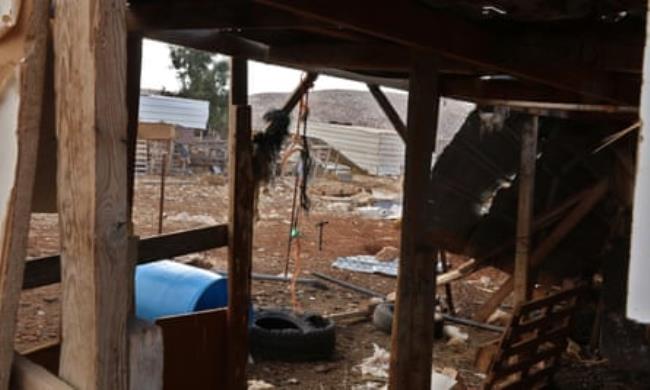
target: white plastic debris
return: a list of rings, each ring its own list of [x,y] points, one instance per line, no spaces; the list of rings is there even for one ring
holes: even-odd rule
[[[260,390],[275,389],[275,386],[262,380],[249,380],[248,383],[248,390]]]
[[[365,359],[362,362],[358,367],[360,369],[362,376],[368,376],[376,378],[388,378],[389,365],[390,361],[390,353],[386,350],[373,343],[374,352],[372,356]]]
[[[431,386],[431,390],[450,390],[457,384],[456,380],[446,375],[439,373],[435,371],[432,371]]]
[[[469,338],[468,334],[461,331],[459,327],[451,325],[445,325],[443,329],[443,334],[449,338],[448,345],[458,344],[462,344],[466,342]]]
[[[396,277],[398,273],[398,260],[387,262],[379,261],[375,256],[365,255],[360,255],[358,256],[354,256],[340,257],[335,260],[332,266],[340,269],[363,273],[373,273]]]

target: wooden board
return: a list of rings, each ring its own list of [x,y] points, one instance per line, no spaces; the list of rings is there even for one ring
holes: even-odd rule
[[[413,65],[411,72],[406,140],[406,161],[405,166],[403,218],[401,236],[400,259],[396,302],[393,326],[389,389],[430,389],[434,319],[435,271],[433,258],[434,250],[428,242],[426,227],[431,216],[427,213],[429,194],[427,187],[431,171],[432,155],[435,148],[436,126],[438,120],[437,59],[429,53],[414,52],[412,57]]]
[[[129,271],[128,248],[129,226],[127,207],[127,165],[126,50],[126,2],[119,0],[90,0],[81,2],[58,1],[54,26],[55,74],[58,146],[58,202],[62,251],[62,338],[60,376],[74,387],[86,390],[97,389],[123,390],[128,388],[128,334],[127,321],[131,298],[128,289],[133,276]]]
[[[0,389],[7,389],[14,350],[14,335],[27,246],[32,194],[35,174],[44,77],[47,30],[47,2],[33,0],[4,2],[0,15],[0,92],[0,317],[2,321],[0,328]]]
[[[138,126],[137,133],[139,139],[152,140],[173,140],[176,135],[176,127],[175,125],[159,122],[161,123],[154,123],[140,122]]]
[[[508,328],[500,342],[499,348],[490,365],[484,389],[532,389],[548,385],[551,377],[558,366],[560,356],[566,348],[567,338],[572,326],[572,319],[580,297],[584,292],[584,288],[578,287],[527,303],[518,305]]]
[[[17,354],[14,358],[10,389],[15,390],[73,390],[74,388],[43,367],[33,362],[29,359],[23,356]]]
[[[223,309],[218,309],[177,316],[158,319],[155,323],[162,329],[164,346],[164,390],[180,390],[184,389],[203,390],[226,389],[227,366],[226,362],[227,334],[226,322],[227,312]]]

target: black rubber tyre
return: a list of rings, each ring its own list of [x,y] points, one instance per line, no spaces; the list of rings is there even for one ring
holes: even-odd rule
[[[331,357],[335,348],[335,326],[332,320],[313,314],[298,315],[291,312],[280,310],[263,310],[256,312],[250,330],[251,353],[255,359],[266,360],[297,361],[306,361],[325,360]]]
[[[394,309],[394,304],[392,303],[384,302],[377,305],[373,313],[373,325],[378,329],[386,333],[390,334],[392,329],[392,325]],[[434,324],[434,338],[438,339],[443,337],[443,321],[441,316],[437,315],[436,314]]]
[[[384,332],[389,334],[391,333],[393,316],[394,306],[392,303],[383,302],[377,305],[373,313],[373,325],[378,329]]]

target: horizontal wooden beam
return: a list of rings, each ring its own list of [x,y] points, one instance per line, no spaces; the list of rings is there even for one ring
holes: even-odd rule
[[[365,73],[346,69],[334,68],[332,61],[325,60],[325,55],[319,53],[320,60],[306,60],[307,64],[299,58],[283,58],[272,54],[275,49],[266,45],[230,34],[211,31],[157,31],[145,34],[150,38],[197,49],[229,55],[243,56],[253,60],[322,74],[376,85],[380,85],[397,89],[408,90],[408,74],[396,73],[397,77]],[[451,69],[452,63],[448,62],[450,67],[441,71],[440,82],[440,92],[442,96],[481,103],[492,104],[498,101],[516,104],[539,103],[552,104],[563,103],[585,106],[603,103],[597,99],[591,99],[574,92],[562,90],[537,83],[502,77],[484,77],[460,75],[464,71],[459,68]],[[633,100],[638,94],[639,87],[632,78],[618,77],[613,83],[624,100]],[[396,49],[396,45],[371,45],[369,50],[381,50],[385,47],[390,52]],[[340,55],[337,66],[351,65],[355,60],[346,60]],[[364,45],[344,45],[344,53],[353,56],[351,48],[360,47]],[[611,112],[621,112],[615,108],[627,105],[607,104]],[[304,45],[305,48],[315,48],[321,45]],[[325,51],[335,50],[322,48]]]
[[[315,23],[308,19],[261,5],[248,2],[228,0],[224,1],[202,0],[192,0],[190,1],[177,1],[171,2],[163,1],[131,3],[127,11],[127,24],[130,31],[181,30],[211,29],[234,30],[262,30],[295,29],[299,28],[310,29],[332,27],[326,23]]]
[[[434,11],[412,2],[400,3],[398,7],[392,2],[379,2],[371,0],[361,0],[351,3],[341,0],[313,0],[309,1],[289,0],[256,0],[257,3],[270,6],[321,22],[331,23],[401,45],[436,51],[447,57],[486,69],[511,75],[515,77],[550,86],[556,89],[579,93],[589,97],[617,103],[633,103],[621,99],[610,89],[606,73],[576,64],[572,66],[558,58],[547,57],[544,62],[526,60],[539,48],[527,46],[517,34],[502,34],[495,30],[489,30],[470,21],[453,15]],[[567,35],[564,39],[576,41],[576,37]],[[516,47],[517,57],[511,55]],[[425,27],[427,34],[421,33]]]
[[[50,372],[43,367],[33,362],[27,358],[17,353],[14,356],[10,388],[14,390],[73,390],[73,387],[60,378]]]
[[[213,249],[227,246],[227,225],[218,225],[209,227],[152,237],[140,240],[138,246],[138,263],[140,264]],[[26,263],[23,285],[23,289],[31,289],[61,282],[60,256],[55,255],[29,260]]]

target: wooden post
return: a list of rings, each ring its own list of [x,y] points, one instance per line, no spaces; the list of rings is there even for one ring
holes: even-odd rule
[[[515,303],[521,304],[531,299],[532,288],[530,278],[530,264],[531,234],[533,227],[534,196],[537,149],[538,125],[539,121],[537,116],[533,116],[530,123],[522,128],[521,139],[521,151],[519,177],[519,187],[518,210],[517,231],[515,257],[514,282]]]
[[[12,8],[12,2],[6,3],[10,8],[3,7],[0,11],[0,83],[0,318],[2,322],[0,329],[0,389],[6,389],[8,385],[13,354],[17,312],[23,278],[33,190],[36,166],[45,68],[48,2],[37,0],[24,0],[18,9]]]
[[[396,131],[403,141],[405,141],[406,130],[406,126],[397,112],[393,106],[385,95],[381,90],[379,86],[372,84],[367,84],[369,90],[386,115]]]
[[[129,271],[128,247],[127,164],[126,27],[125,2],[121,0],[88,0],[83,2],[57,1],[54,31],[58,150],[58,202],[62,251],[62,342],[59,374],[67,382],[78,389],[128,389],[128,341],[127,320],[131,298],[128,291],[132,275]]]
[[[248,357],[248,314],[250,303],[254,201],[254,184],[252,168],[251,110],[247,103],[247,60],[233,56],[231,66],[231,104],[229,122],[229,168],[228,172],[230,189],[229,222],[228,238],[229,242],[228,255],[228,365],[228,390],[243,390],[247,387],[246,368]]]
[[[163,223],[165,195],[165,183],[167,167],[167,154],[163,153],[161,160],[160,188],[159,201],[158,226],[158,233],[159,235],[163,233]]]
[[[139,116],[139,107],[141,76],[142,52],[142,37],[137,33],[130,33],[127,39],[127,96],[128,118],[127,138],[128,144],[127,154],[128,194],[128,203],[129,221],[131,219],[134,197],[135,169]],[[129,233],[133,234],[133,228],[131,225]]]
[[[437,59],[434,55],[427,52],[414,52],[410,80],[408,107],[408,130],[406,134],[406,154],[403,201],[403,215],[397,297],[393,325],[389,388],[393,390],[402,389],[429,389],[431,380],[434,311],[435,277],[434,252],[425,233],[430,216],[427,212],[427,202],[429,198],[429,184],[433,153],[435,145],[439,96],[438,92]]]

